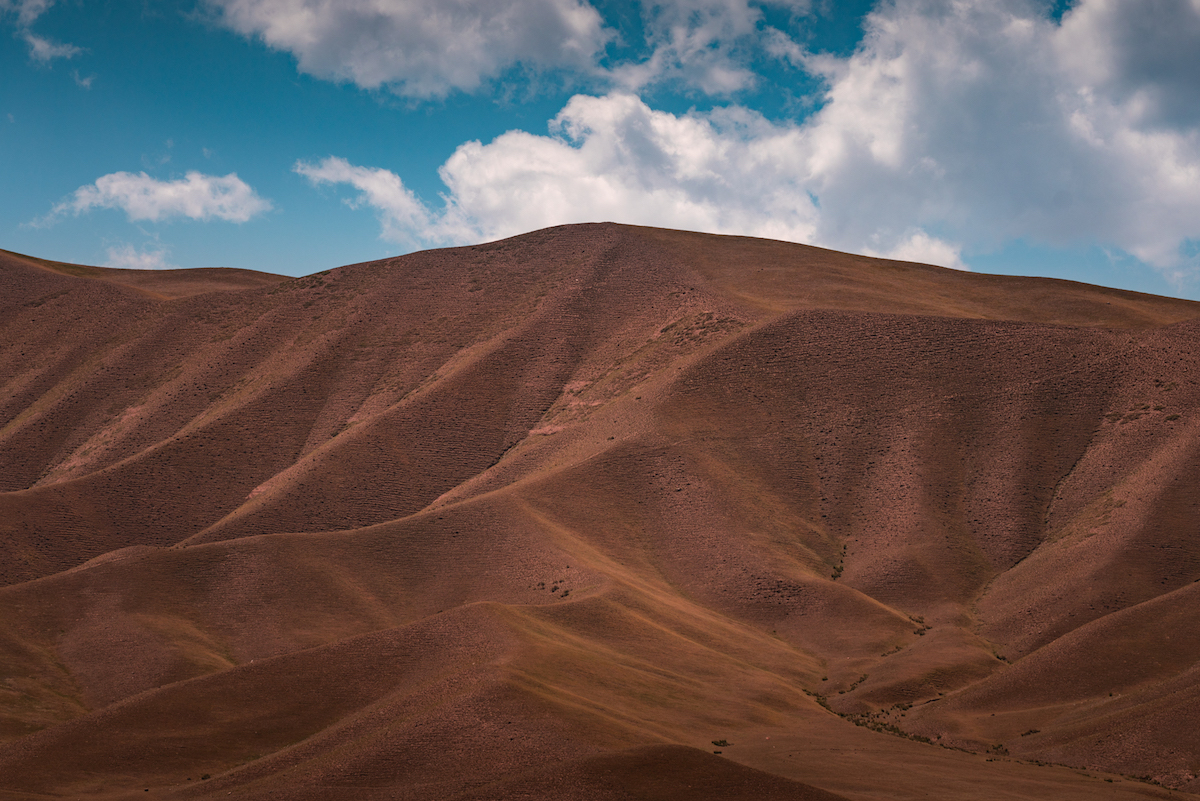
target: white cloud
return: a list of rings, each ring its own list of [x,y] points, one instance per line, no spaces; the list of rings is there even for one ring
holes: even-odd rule
[[[495,238],[547,225],[588,220],[605,220],[802,240],[812,237],[816,211],[797,181],[799,145],[795,128],[775,126],[756,113],[741,109],[678,116],[653,110],[633,95],[616,94],[601,98],[576,96],[551,123],[551,137],[510,131],[486,146],[474,141],[461,146],[439,171],[452,199],[443,226],[459,238]]]
[[[36,62],[47,63],[59,58],[70,59],[84,52],[82,48],[70,44],[53,42],[32,32],[30,28],[34,22],[54,5],[54,0],[0,0],[0,13],[15,13],[17,26],[21,37],[30,48],[30,55]]]
[[[271,203],[261,197],[234,173],[221,177],[190,171],[183,179],[160,181],[144,173],[118,172],[103,176],[91,184],[79,187],[70,198],[60,203],[42,223],[48,223],[67,213],[80,214],[95,208],[117,208],[123,210],[131,221],[158,221],[174,217],[185,217],[196,220],[217,219],[241,223],[272,208]]]
[[[801,16],[810,12],[811,0],[648,0],[626,4],[624,9],[641,17],[640,41],[625,43],[641,54],[604,68],[605,48],[617,36],[588,0],[239,0],[206,0],[224,25],[247,36],[257,36],[269,46],[295,55],[302,71],[324,78],[350,82],[367,89],[386,87],[399,94],[419,98],[439,97],[455,90],[471,91],[517,64],[533,68],[563,68],[587,79],[633,92],[655,83],[676,82],[709,94],[728,94],[752,87],[759,80],[746,63],[763,48],[763,7],[773,6]]]
[[[17,24],[25,29],[31,25],[54,4],[54,0],[0,0],[0,11],[7,12],[15,12],[17,16]]]
[[[433,220],[427,209],[403,184],[400,178],[387,170],[367,168],[352,165],[342,158],[329,157],[314,165],[299,160],[292,169],[315,185],[346,183],[359,190],[358,198],[349,202],[351,206],[368,205],[376,210],[383,229],[382,238],[399,243],[414,244],[433,237]]]
[[[642,4],[646,43],[652,50],[650,57],[641,62],[619,65],[612,70],[613,78],[627,90],[636,90],[653,83],[676,81],[711,95],[727,95],[755,87],[761,79],[747,66],[760,51],[777,58],[785,57],[778,49],[777,31],[765,26],[763,8],[771,6],[788,9],[795,17],[808,15],[812,10],[811,0],[643,0]]]
[[[34,60],[45,63],[58,58],[70,59],[83,52],[82,49],[73,45],[56,43],[25,30],[22,36],[30,48],[30,55]]]
[[[402,95],[417,97],[443,96],[452,90],[471,90],[518,63],[533,67],[590,70],[609,37],[596,10],[584,0],[295,0],[207,0],[219,12],[221,23],[245,35],[259,37],[270,47],[294,54],[302,71],[324,78],[349,81],[367,89],[385,86]]]
[[[551,123],[548,136],[513,130],[488,143],[463,143],[439,171],[447,189],[444,208],[423,205],[394,174],[333,159],[303,168],[313,181],[349,183],[380,216],[388,239],[433,244],[491,239],[557,223],[604,220],[766,236],[961,268],[965,253],[988,251],[1015,239],[1059,247],[1093,243],[1130,253],[1176,280],[1197,265],[1186,244],[1200,239],[1200,114],[1189,100],[1200,85],[1194,63],[1200,50],[1200,0],[1163,0],[1149,5],[1126,0],[1081,0],[1056,24],[1036,0],[893,0],[867,16],[864,41],[850,57],[814,56],[778,31],[760,30],[765,48],[824,77],[828,85],[822,109],[800,123],[775,123],[740,107],[677,115],[654,110],[633,94],[617,92],[601,97],[575,96]],[[740,0],[728,0],[726,26],[745,33],[758,24],[755,10]],[[1155,31],[1134,42],[1127,30],[1141,8]],[[718,0],[690,0],[674,9],[717,8]]]
[[[345,182],[360,190],[358,202],[372,205],[382,221],[384,238],[403,243],[448,244],[494,239],[550,225],[591,220],[607,220],[718,232],[732,232],[803,241],[812,237],[816,208],[795,180],[795,129],[774,126],[759,115],[742,109],[680,116],[652,110],[635,96],[620,94],[599,98],[577,95],[552,122],[553,136],[537,136],[518,131],[503,134],[491,143],[469,142],[459,147],[439,172],[449,191],[446,207],[436,212],[423,205],[390,171],[353,166],[341,159],[329,158],[317,165],[298,164],[296,170],[315,182]]]
[[[1164,115],[1146,115],[1144,97],[1170,93],[1176,84],[1198,85],[1191,63],[1200,48],[1200,37],[1193,37],[1194,48],[1160,48],[1163,62],[1154,69],[1131,70],[1120,65],[1137,62],[1115,48],[1129,13],[1159,14],[1149,25],[1170,24],[1187,29],[1180,19],[1200,16],[1196,0],[1167,0],[1152,4],[1112,0],[1080,0],[1058,25],[1043,15],[1043,5],[1025,0],[896,0],[870,14],[861,48],[850,59],[813,59],[810,66],[825,73],[830,86],[825,107],[806,124],[810,185],[823,209],[817,238],[830,245],[854,249],[876,241],[901,243],[912,228],[939,230],[980,250],[1020,237],[1057,246],[1093,240],[1114,245],[1167,272],[1179,266],[1181,243],[1200,232],[1200,134],[1194,125],[1163,125]]]
[[[861,252],[865,255],[896,260],[930,264],[962,270],[970,269],[961,261],[961,247],[931,236],[921,230],[915,230],[906,239],[902,239],[887,251],[878,251],[871,247],[861,247]]]
[[[158,247],[144,247],[140,249],[128,244],[108,248],[105,266],[116,268],[147,270],[177,269],[177,266],[169,262],[169,249]]]
[[[622,65],[614,69],[614,78],[627,89],[635,90],[655,82],[675,80],[697,87],[709,94],[728,94],[754,86],[758,77],[741,62],[742,51],[754,47],[762,14],[760,9],[746,0],[648,0],[642,3],[646,42],[653,51],[646,61]]]
[[[1141,122],[1171,126],[1197,126],[1200,118],[1200,0],[1158,0],[1154,2],[1131,2],[1127,0],[1090,0],[1073,8],[1056,40],[1058,54],[1079,84],[1095,87],[1108,97],[1137,114]]]

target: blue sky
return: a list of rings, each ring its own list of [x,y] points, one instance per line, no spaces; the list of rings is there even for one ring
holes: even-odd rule
[[[602,220],[771,237],[986,272],[1047,275],[1200,300],[1200,0],[663,0],[204,0],[164,1],[0,0],[0,247],[52,259],[116,266],[234,266],[296,275],[418,249],[484,241],[560,223]]]

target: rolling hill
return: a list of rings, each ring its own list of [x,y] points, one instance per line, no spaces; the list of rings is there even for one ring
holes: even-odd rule
[[[557,227],[490,244],[425,252],[293,278],[235,270],[124,271],[0,255],[0,798],[491,799],[1005,799],[1184,798],[1200,784],[1200,347],[1200,304],[1056,280],[978,275],[779,242],[607,224]]]

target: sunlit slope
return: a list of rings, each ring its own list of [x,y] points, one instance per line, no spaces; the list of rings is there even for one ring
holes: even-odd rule
[[[960,798],[1142,798],[1156,787],[1013,762],[1017,756],[1195,786],[1200,743],[1191,729],[1200,645],[1188,632],[1198,612],[1200,496],[1200,304],[1049,280],[982,276],[774,242],[609,225],[556,228],[484,246],[422,253],[308,276],[130,276],[0,254],[0,466],[0,733],[0,792],[203,795],[266,798],[522,798],[558,775],[587,797],[921,797],[932,787]],[[978,752],[981,757],[871,731],[873,727]],[[687,794],[689,774],[707,775],[712,796]]]
[[[171,299],[213,292],[242,290],[275,285],[287,280],[284,276],[232,268],[212,268],[149,270],[99,267],[51,261],[0,249],[0,257],[10,269],[15,266],[32,267],[46,272],[104,282],[127,288],[154,299]]]

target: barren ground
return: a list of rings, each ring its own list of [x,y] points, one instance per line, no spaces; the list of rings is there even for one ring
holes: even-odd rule
[[[601,224],[560,227],[482,246],[425,252],[294,279],[229,269],[149,273],[60,264],[0,251],[0,799],[90,798],[395,799],[1187,799],[1200,783],[1200,304],[1060,281],[978,275],[761,240]]]

